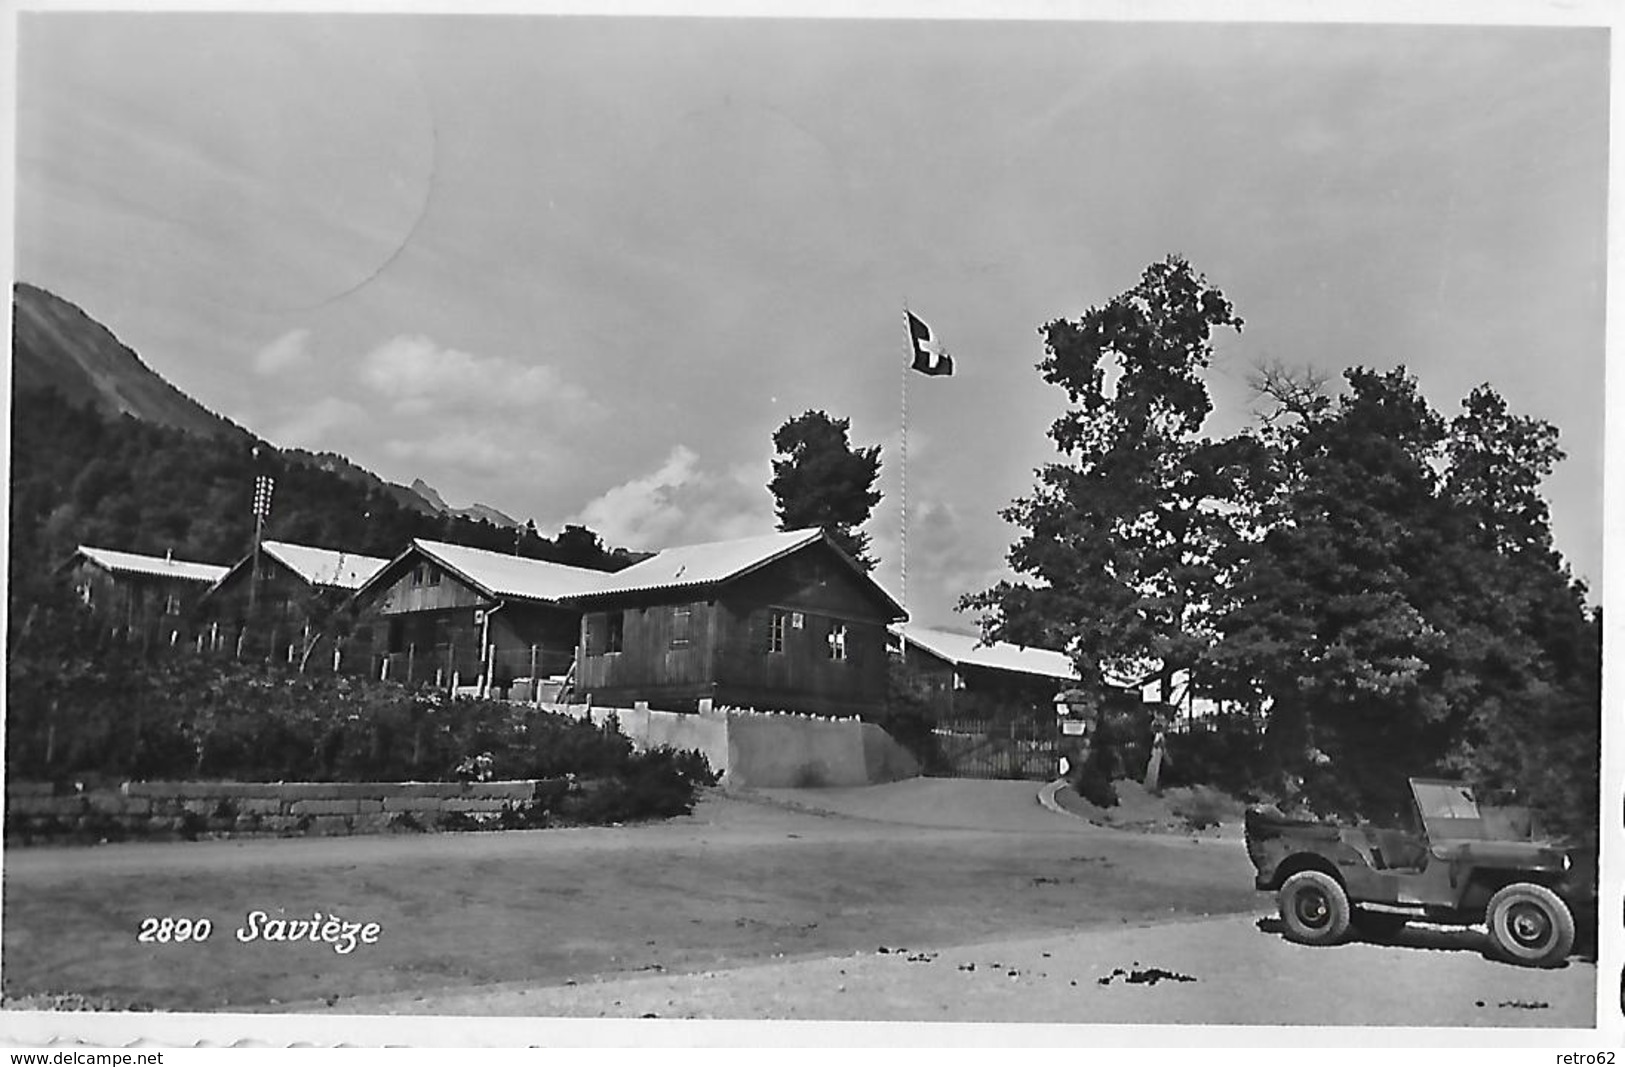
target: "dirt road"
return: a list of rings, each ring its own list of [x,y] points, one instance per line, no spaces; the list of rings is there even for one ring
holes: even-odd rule
[[[424,1014],[644,1018],[1127,1024],[1195,1024],[1446,1027],[1473,1026],[1586,1028],[1593,1018],[1594,968],[1578,962],[1558,971],[1522,971],[1485,959],[1477,936],[1428,929],[1408,933],[1398,946],[1352,944],[1318,951],[1290,944],[1271,931],[1268,918],[1248,915],[971,944],[883,946],[862,953],[677,975],[591,981],[565,986],[516,985],[460,993],[362,999],[336,1009],[356,1014]]]
[[[1549,973],[1516,969],[1485,959],[1477,934],[1415,930],[1398,946],[1353,945],[1316,950],[1288,944],[1271,928],[1269,899],[1251,890],[1251,868],[1236,841],[1131,836],[1039,808],[1032,783],[917,780],[884,787],[708,798],[691,818],[658,825],[592,830],[8,850],[5,858],[5,980],[7,997],[68,991],[167,1009],[361,1014],[427,1013],[763,1019],[1279,1023],[1582,1027],[1594,1017],[1596,967],[1581,960]],[[342,956],[323,943],[244,943],[233,934],[253,910],[295,919],[320,912],[381,925],[378,942]],[[141,917],[156,914],[210,917],[216,932],[203,944],[144,945],[135,939]]]

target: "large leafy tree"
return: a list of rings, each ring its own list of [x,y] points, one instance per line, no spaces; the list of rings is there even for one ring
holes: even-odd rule
[[[1548,506],[1539,489],[1564,454],[1557,445],[1558,429],[1543,421],[1511,414],[1504,399],[1487,384],[1475,388],[1462,404],[1462,411],[1452,422],[1448,448],[1450,468],[1445,491],[1466,513],[1475,527],[1476,540],[1485,548],[1507,555],[1533,554],[1549,561],[1552,544]]]
[[[1582,595],[1552,551],[1539,485],[1559,455],[1553,426],[1511,414],[1488,386],[1475,390],[1449,424],[1420,395],[1415,379],[1400,368],[1385,374],[1359,368],[1346,372],[1346,391],[1334,401],[1300,403],[1274,431],[1283,486],[1264,516],[1267,530],[1240,570],[1217,628],[1221,636],[1204,669],[1208,685],[1225,696],[1269,702],[1271,746],[1283,772],[1304,779],[1311,803],[1321,808],[1382,817],[1403,806],[1405,775],[1458,772],[1492,789],[1522,788],[1558,826],[1583,833],[1595,812],[1597,652]]]
[[[1216,441],[1199,435],[1212,404],[1202,375],[1212,360],[1214,331],[1243,326],[1228,300],[1179,256],[1148,266],[1137,285],[1077,319],[1055,319],[1041,329],[1047,355],[1037,366],[1046,381],[1064,390],[1069,405],[1048,432],[1063,460],[1040,468],[1034,491],[1001,513],[1024,532],[1009,550],[1009,564],[1022,578],[961,599],[961,608],[983,612],[984,630],[990,638],[1071,651],[1087,688],[1100,692],[1109,681],[1160,682],[1164,701],[1169,698],[1176,674],[1195,665],[1211,638],[1207,621],[1235,544],[1244,539],[1268,457],[1260,441],[1247,435]]]
[[[1460,512],[1469,538],[1479,551],[1461,594],[1475,610],[1464,621],[1457,684],[1468,695],[1444,763],[1492,789],[1519,791],[1537,803],[1555,828],[1585,836],[1593,835],[1599,788],[1601,615],[1586,609],[1584,586],[1574,579],[1552,546],[1548,508],[1539,487],[1562,457],[1556,428],[1543,421],[1511,414],[1505,401],[1487,384],[1471,392],[1451,426],[1445,495]]]
[[[1429,674],[1447,645],[1441,598],[1426,594],[1423,585],[1462,569],[1450,515],[1439,501],[1436,469],[1446,426],[1416,390],[1416,381],[1400,369],[1385,375],[1358,369],[1347,373],[1348,393],[1278,436],[1285,486],[1265,515],[1267,530],[1241,567],[1217,627],[1222,638],[1206,665],[1209,685],[1223,696],[1269,702],[1276,753],[1287,771],[1313,772],[1330,760],[1340,773],[1314,775],[1319,804],[1342,808],[1397,805],[1402,763],[1422,770],[1441,752],[1448,702]],[[1358,785],[1365,794],[1345,795]]]
[[[874,486],[880,470],[880,446],[854,448],[849,439],[849,419],[835,419],[822,411],[809,411],[786,421],[772,436],[778,457],[773,462],[773,476],[767,487],[775,498],[780,530],[820,527],[866,571],[876,564],[869,552],[869,535],[856,529],[867,521],[882,495]]]

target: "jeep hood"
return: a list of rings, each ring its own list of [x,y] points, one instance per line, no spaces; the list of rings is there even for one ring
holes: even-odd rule
[[[1525,842],[1470,840],[1434,842],[1432,849],[1433,855],[1441,859],[1471,863],[1475,866],[1489,868],[1538,869],[1561,871],[1565,869],[1565,850],[1535,843]]]

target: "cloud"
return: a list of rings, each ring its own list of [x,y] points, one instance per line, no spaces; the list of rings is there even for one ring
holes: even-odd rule
[[[262,376],[271,376],[308,365],[312,359],[307,346],[310,335],[309,329],[300,328],[288,331],[254,354],[252,362],[255,373]]]
[[[681,443],[672,449],[656,470],[621,483],[595,498],[566,522],[582,524],[598,532],[611,545],[644,550],[754,535],[771,531],[776,525],[772,511],[772,498],[766,490],[766,475],[752,465],[736,465],[721,473],[703,470],[696,452]]]
[[[907,552],[907,581],[905,590],[899,574],[900,560],[898,518],[895,503],[883,515],[879,509],[865,528],[872,536],[871,550],[880,562],[873,576],[895,597],[907,596],[905,606],[916,624],[962,630],[975,625],[976,613],[960,613],[956,606],[961,596],[986,590],[1002,579],[1013,577],[1003,559],[1008,546],[1007,534],[968,520],[962,508],[946,499],[939,489],[927,483],[910,495]]]
[[[361,360],[357,374],[362,383],[393,402],[395,409],[403,413],[442,412],[451,408],[546,409],[551,415],[593,413],[597,410],[581,389],[565,381],[554,368],[545,364],[526,365],[502,356],[483,356],[440,345],[423,335],[398,335],[370,351]]]
[[[529,459],[490,426],[449,426],[432,433],[388,440],[383,447],[392,459],[432,464],[434,469],[457,469],[482,472],[494,469],[509,469]]]
[[[342,433],[334,435],[333,430],[351,430],[365,425],[368,415],[366,409],[355,403],[328,395],[301,407],[272,428],[266,435],[268,439],[279,443],[283,446],[318,450],[344,443],[351,435]]]

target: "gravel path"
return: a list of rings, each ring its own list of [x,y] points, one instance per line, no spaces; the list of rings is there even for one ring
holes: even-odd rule
[[[487,834],[239,841],[7,850],[5,875],[7,993],[70,992],[189,1010],[257,1011],[302,1017],[399,1015],[633,1020],[642,1019],[1508,1027],[1527,1031],[1589,1027],[1596,1014],[1597,966],[1581,959],[1549,972],[1516,968],[1485,958],[1481,932],[1412,927],[1395,944],[1305,948],[1280,937],[1269,897],[1251,891],[1251,867],[1234,836],[1146,835],[1105,828],[1037,803],[1038,783],[917,779],[878,787],[709,796],[690,818],[649,826]],[[387,936],[374,949],[344,957],[316,948],[248,951],[225,934],[247,907],[332,908],[381,921]],[[161,909],[215,917],[222,933],[205,946],[159,949],[134,943],[137,916]]]
[[[1412,926],[1391,946],[1355,943],[1328,949],[1305,948],[1282,938],[1267,896],[1253,913],[973,943],[885,944],[857,953],[676,974],[543,985],[508,984],[474,991],[350,1000],[342,1010],[354,1014],[540,1015],[573,1018],[755,1019],[849,1021],[1445,1027],[1590,1028],[1596,1016],[1596,967],[1582,960],[1548,972],[1511,967],[1487,957],[1481,931]],[[788,810],[837,816],[832,827],[870,824],[1035,834],[1074,833],[1100,841],[1235,851],[1243,846],[1233,833],[1211,838],[1123,834],[1037,804],[1035,782],[967,782],[920,778],[883,786],[845,789],[757,791],[756,798]],[[323,1004],[298,1007],[320,1013]]]
[[[1578,961],[1551,972],[1514,968],[1483,958],[1476,934],[1419,927],[1394,946],[1351,944],[1329,949],[1304,948],[1259,930],[1262,913],[1068,935],[939,947],[897,945],[850,955],[714,971],[537,988],[513,985],[454,995],[427,995],[348,1002],[344,1011],[361,1014],[412,1013],[581,1017],[1137,1024],[1200,1024],[1447,1027],[1474,1026],[1587,1028],[1594,1016],[1595,967]]]

